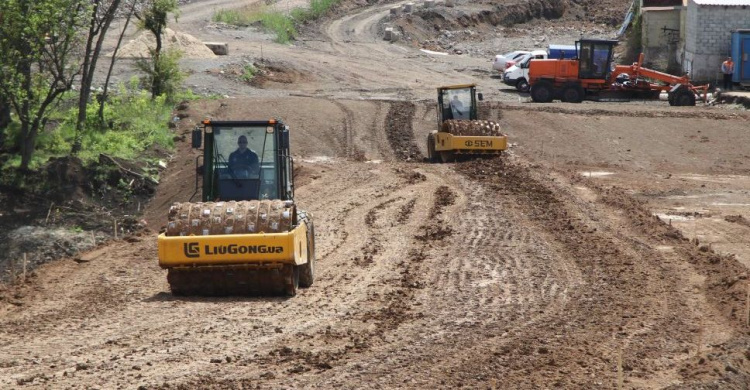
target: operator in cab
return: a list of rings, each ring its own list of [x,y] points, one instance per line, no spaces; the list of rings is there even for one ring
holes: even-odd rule
[[[248,143],[246,135],[241,135],[238,139],[238,148],[230,154],[228,163],[230,168],[236,175],[241,176],[248,177],[251,175],[256,175],[259,170],[259,159],[257,154],[252,150],[248,148]]]

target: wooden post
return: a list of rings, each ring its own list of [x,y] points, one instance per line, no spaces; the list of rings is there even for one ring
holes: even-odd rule
[[[46,215],[45,224],[46,226],[48,223],[49,218],[51,213],[51,211],[54,205],[54,203],[53,201],[50,205],[47,216]]]
[[[693,242],[694,240],[697,245],[698,241],[698,220],[697,216],[694,220],[693,218]]]
[[[25,284],[26,280],[27,266],[27,253],[24,253],[23,255],[22,282],[23,283]]]
[[[701,350],[703,341],[704,329],[704,317],[702,316],[701,315],[699,333],[698,335],[699,339],[698,338],[697,352],[697,356],[701,357],[700,356],[702,351]]]
[[[618,350],[617,361],[617,388],[618,390],[622,390],[623,388],[623,370],[622,357],[623,349],[621,345]]]
[[[118,238],[118,234],[117,229],[118,229],[117,224],[117,220],[115,219],[113,220],[114,230],[114,239],[116,239]]]
[[[10,280],[11,284],[15,284],[16,278],[16,265],[17,259],[16,261],[14,257],[9,259],[10,265]]]

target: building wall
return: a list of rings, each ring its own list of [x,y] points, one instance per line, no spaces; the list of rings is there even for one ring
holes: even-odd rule
[[[716,82],[719,78],[721,62],[730,54],[731,34],[733,30],[750,28],[750,7],[709,5],[697,5],[693,0],[689,0],[685,26],[686,31],[685,38],[685,58],[683,62],[683,70],[690,73],[692,80],[699,82]]]
[[[678,47],[681,47],[680,32],[681,24],[680,17],[681,7],[675,7],[673,8],[659,8],[655,9],[643,8],[642,13],[642,50],[644,54],[646,66],[652,68],[664,71],[669,70],[682,62],[680,57],[679,62],[676,53]]]

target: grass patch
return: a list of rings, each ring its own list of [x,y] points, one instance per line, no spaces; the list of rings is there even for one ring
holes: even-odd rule
[[[276,11],[262,13],[261,22],[266,29],[276,34],[276,41],[279,43],[287,43],[297,37],[297,31],[293,19],[289,16]]]
[[[261,20],[261,15],[264,11],[263,5],[256,3],[237,9],[221,9],[215,12],[212,18],[213,21],[223,23],[234,26],[243,27],[250,25]]]
[[[315,20],[325,15],[334,5],[338,4],[341,0],[312,0],[309,8],[296,8],[291,10],[288,14],[283,12],[268,10],[261,5],[256,4],[235,10],[219,10],[213,16],[213,21],[220,22],[236,26],[248,26],[256,22],[260,22],[265,30],[275,33],[277,43],[287,43],[297,37],[298,33],[296,28],[296,24]]]
[[[340,2],[340,0],[311,0],[309,8],[297,8],[291,11],[291,15],[296,21],[303,22],[317,19],[325,15],[330,9],[332,7]]]
[[[246,82],[250,82],[256,74],[258,70],[253,64],[249,64],[244,66],[243,70],[243,74],[240,76],[242,80]]]

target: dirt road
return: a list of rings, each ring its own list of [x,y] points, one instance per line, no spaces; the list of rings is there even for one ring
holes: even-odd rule
[[[710,107],[670,108],[666,102],[618,104],[601,103],[533,105],[497,88],[497,81],[470,69],[488,67],[485,59],[455,56],[432,58],[410,47],[390,44],[374,38],[378,17],[390,7],[377,5],[350,12],[323,24],[317,38],[292,47],[242,39],[233,62],[262,44],[265,56],[305,75],[291,84],[270,83],[260,90],[211,72],[193,73],[192,82],[245,95],[191,103],[177,131],[184,135],[204,116],[225,119],[282,117],[291,127],[298,203],[315,216],[318,251],[318,280],[295,297],[180,298],[170,295],[165,274],[156,264],[156,235],[172,202],[188,200],[194,189],[194,151],[181,142],[145,215],[152,229],[79,256],[45,265],[30,282],[0,303],[0,388],[194,389],[275,388],[439,388],[576,389],[747,388],[750,383],[750,341],[746,328],[750,229],[744,218],[750,206],[747,155],[749,114]],[[435,110],[429,100],[438,84],[478,81],[490,93],[481,115],[500,121],[514,145],[504,158],[442,165],[423,163],[425,135],[435,127]],[[194,35],[205,31],[186,6],[183,17]],[[200,39],[213,40],[214,29]]]

